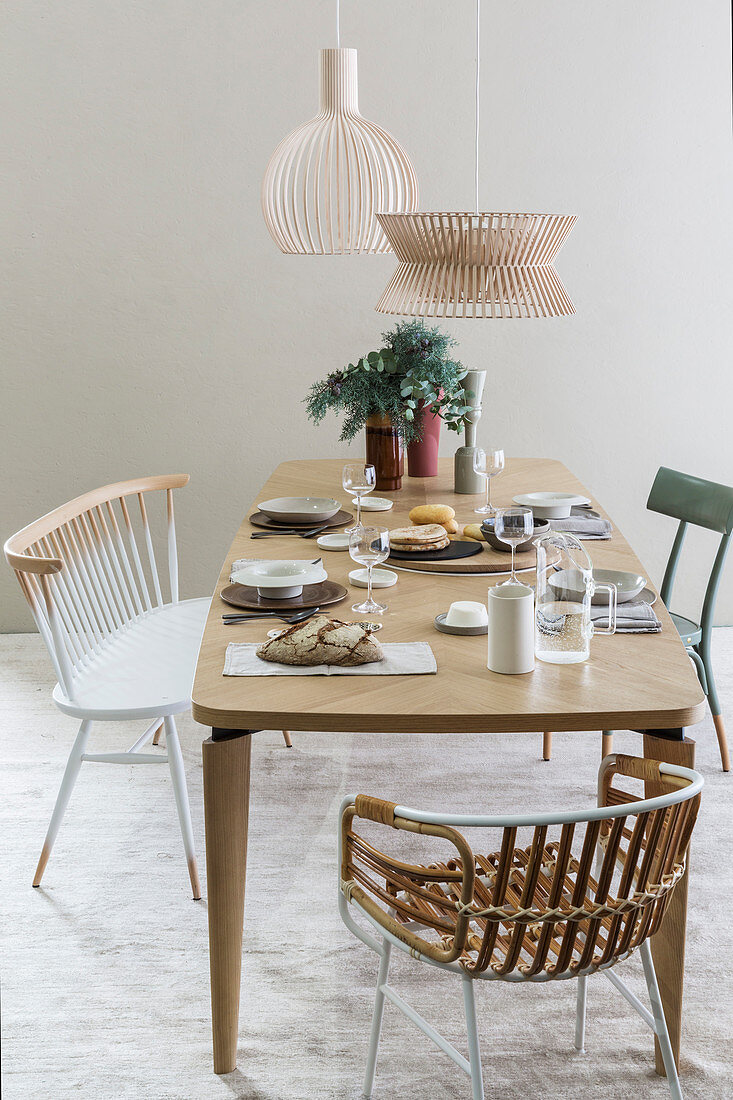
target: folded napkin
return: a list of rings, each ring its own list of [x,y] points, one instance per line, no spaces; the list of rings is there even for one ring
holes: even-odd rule
[[[223,674],[235,676],[312,675],[399,675],[432,674],[437,673],[437,664],[431,648],[427,642],[382,644],[384,656],[383,661],[352,667],[331,665],[299,666],[281,664],[263,660],[255,655],[260,643],[228,643]]]
[[[599,540],[611,538],[612,524],[607,520],[600,517],[595,513],[589,515],[584,508],[572,508],[570,517],[565,519],[550,519],[552,530],[571,533],[581,540]]]
[[[237,559],[232,564],[230,572],[230,583],[239,583],[238,578],[238,574],[247,568],[266,562],[272,561],[274,559]],[[308,565],[312,564],[313,559],[286,559],[289,561],[295,561],[301,564]]]
[[[657,633],[661,631],[661,623],[650,604],[645,601],[637,599],[617,605],[616,622],[616,633]],[[609,620],[607,603],[602,605],[591,605],[591,618],[594,625],[600,629],[608,628]]]

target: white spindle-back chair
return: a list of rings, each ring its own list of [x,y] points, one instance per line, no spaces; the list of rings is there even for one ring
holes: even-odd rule
[[[61,710],[82,720],[70,755],[32,885],[39,886],[82,762],[169,764],[194,898],[201,897],[183,760],[173,715],[188,710],[198,649],[210,601],[205,599],[179,600],[177,551],[172,491],[188,484],[188,474],[145,477],[114,484],[88,492],[38,519],[7,540],[4,555],[18,578],[59,679],[52,697]],[[126,752],[86,753],[92,722],[148,719],[148,728]],[[165,729],[167,755],[139,752],[152,738],[157,742],[161,727]],[[167,571],[159,570],[156,543],[159,557],[167,561]],[[164,541],[158,537],[158,526],[166,530]]]
[[[702,777],[694,770],[655,761],[612,754],[603,761],[599,772],[598,809],[498,816],[449,814],[414,810],[366,795],[346,798],[341,806],[339,910],[347,927],[380,957],[363,1096],[372,1096],[384,1002],[387,998],[471,1077],[473,1100],[484,1100],[474,996],[476,979],[516,983],[577,979],[575,1046],[584,1051],[587,977],[602,972],[657,1035],[673,1100],[683,1100],[648,941],[661,924],[673,891],[685,871],[686,853],[699,806]],[[462,978],[469,1056],[468,1060],[387,983],[392,947]],[[391,828],[391,850],[400,834],[418,834],[430,838],[431,847],[448,841],[449,856],[415,864],[409,842],[407,852],[384,851],[380,840],[364,834],[364,821]],[[639,949],[650,999],[650,1012],[615,973],[613,967]],[[621,776],[647,782],[664,793],[641,800],[616,784]],[[474,851],[459,827],[482,830],[481,851]],[[350,908],[358,910],[378,934],[378,939],[354,920]],[[498,833],[486,851],[484,837]]]

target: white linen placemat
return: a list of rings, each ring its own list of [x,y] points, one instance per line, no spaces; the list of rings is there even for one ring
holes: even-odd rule
[[[260,643],[229,643],[227,647],[223,675],[238,676],[309,675],[402,675],[435,674],[437,670],[437,663],[430,645],[426,642],[382,644],[384,660],[359,666],[347,667],[321,664],[314,666],[296,666],[266,661],[256,656],[256,650]]]

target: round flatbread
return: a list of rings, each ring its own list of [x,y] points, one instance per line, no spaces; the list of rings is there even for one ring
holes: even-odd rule
[[[416,525],[408,527],[397,528],[390,531],[390,540],[392,544],[411,545],[419,545],[436,542],[446,538],[446,530],[442,525],[435,523]]]
[[[391,548],[400,552],[415,553],[417,554],[431,551],[435,551],[443,549],[450,545],[450,539],[446,533],[441,541],[420,544],[412,543],[398,544],[391,541],[390,544]]]

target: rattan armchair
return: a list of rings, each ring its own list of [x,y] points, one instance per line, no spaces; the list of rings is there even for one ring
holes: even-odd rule
[[[688,768],[620,755],[610,755],[600,764],[597,807],[584,811],[488,817],[421,812],[363,794],[342,803],[339,848],[341,916],[349,929],[381,957],[364,1089],[366,1098],[372,1094],[384,1000],[389,999],[471,1077],[473,1100],[484,1100],[474,997],[475,979],[521,982],[578,979],[575,1046],[584,1050],[587,976],[603,972],[658,1036],[672,1097],[682,1098],[648,942],[662,921],[674,887],[684,873],[686,853],[699,806],[702,777]],[[387,984],[391,948],[407,951],[413,958],[461,976],[468,1035],[468,1060]],[[420,865],[387,853],[364,834],[380,831],[365,821],[446,842],[455,853],[443,860]],[[639,948],[652,1010],[642,1004],[611,969]],[[641,801],[616,783],[619,776],[661,785],[665,793]],[[459,828],[475,828],[499,835],[487,854],[475,853]],[[371,924],[379,939],[354,920],[355,909]],[[402,844],[424,843],[403,837]]]

